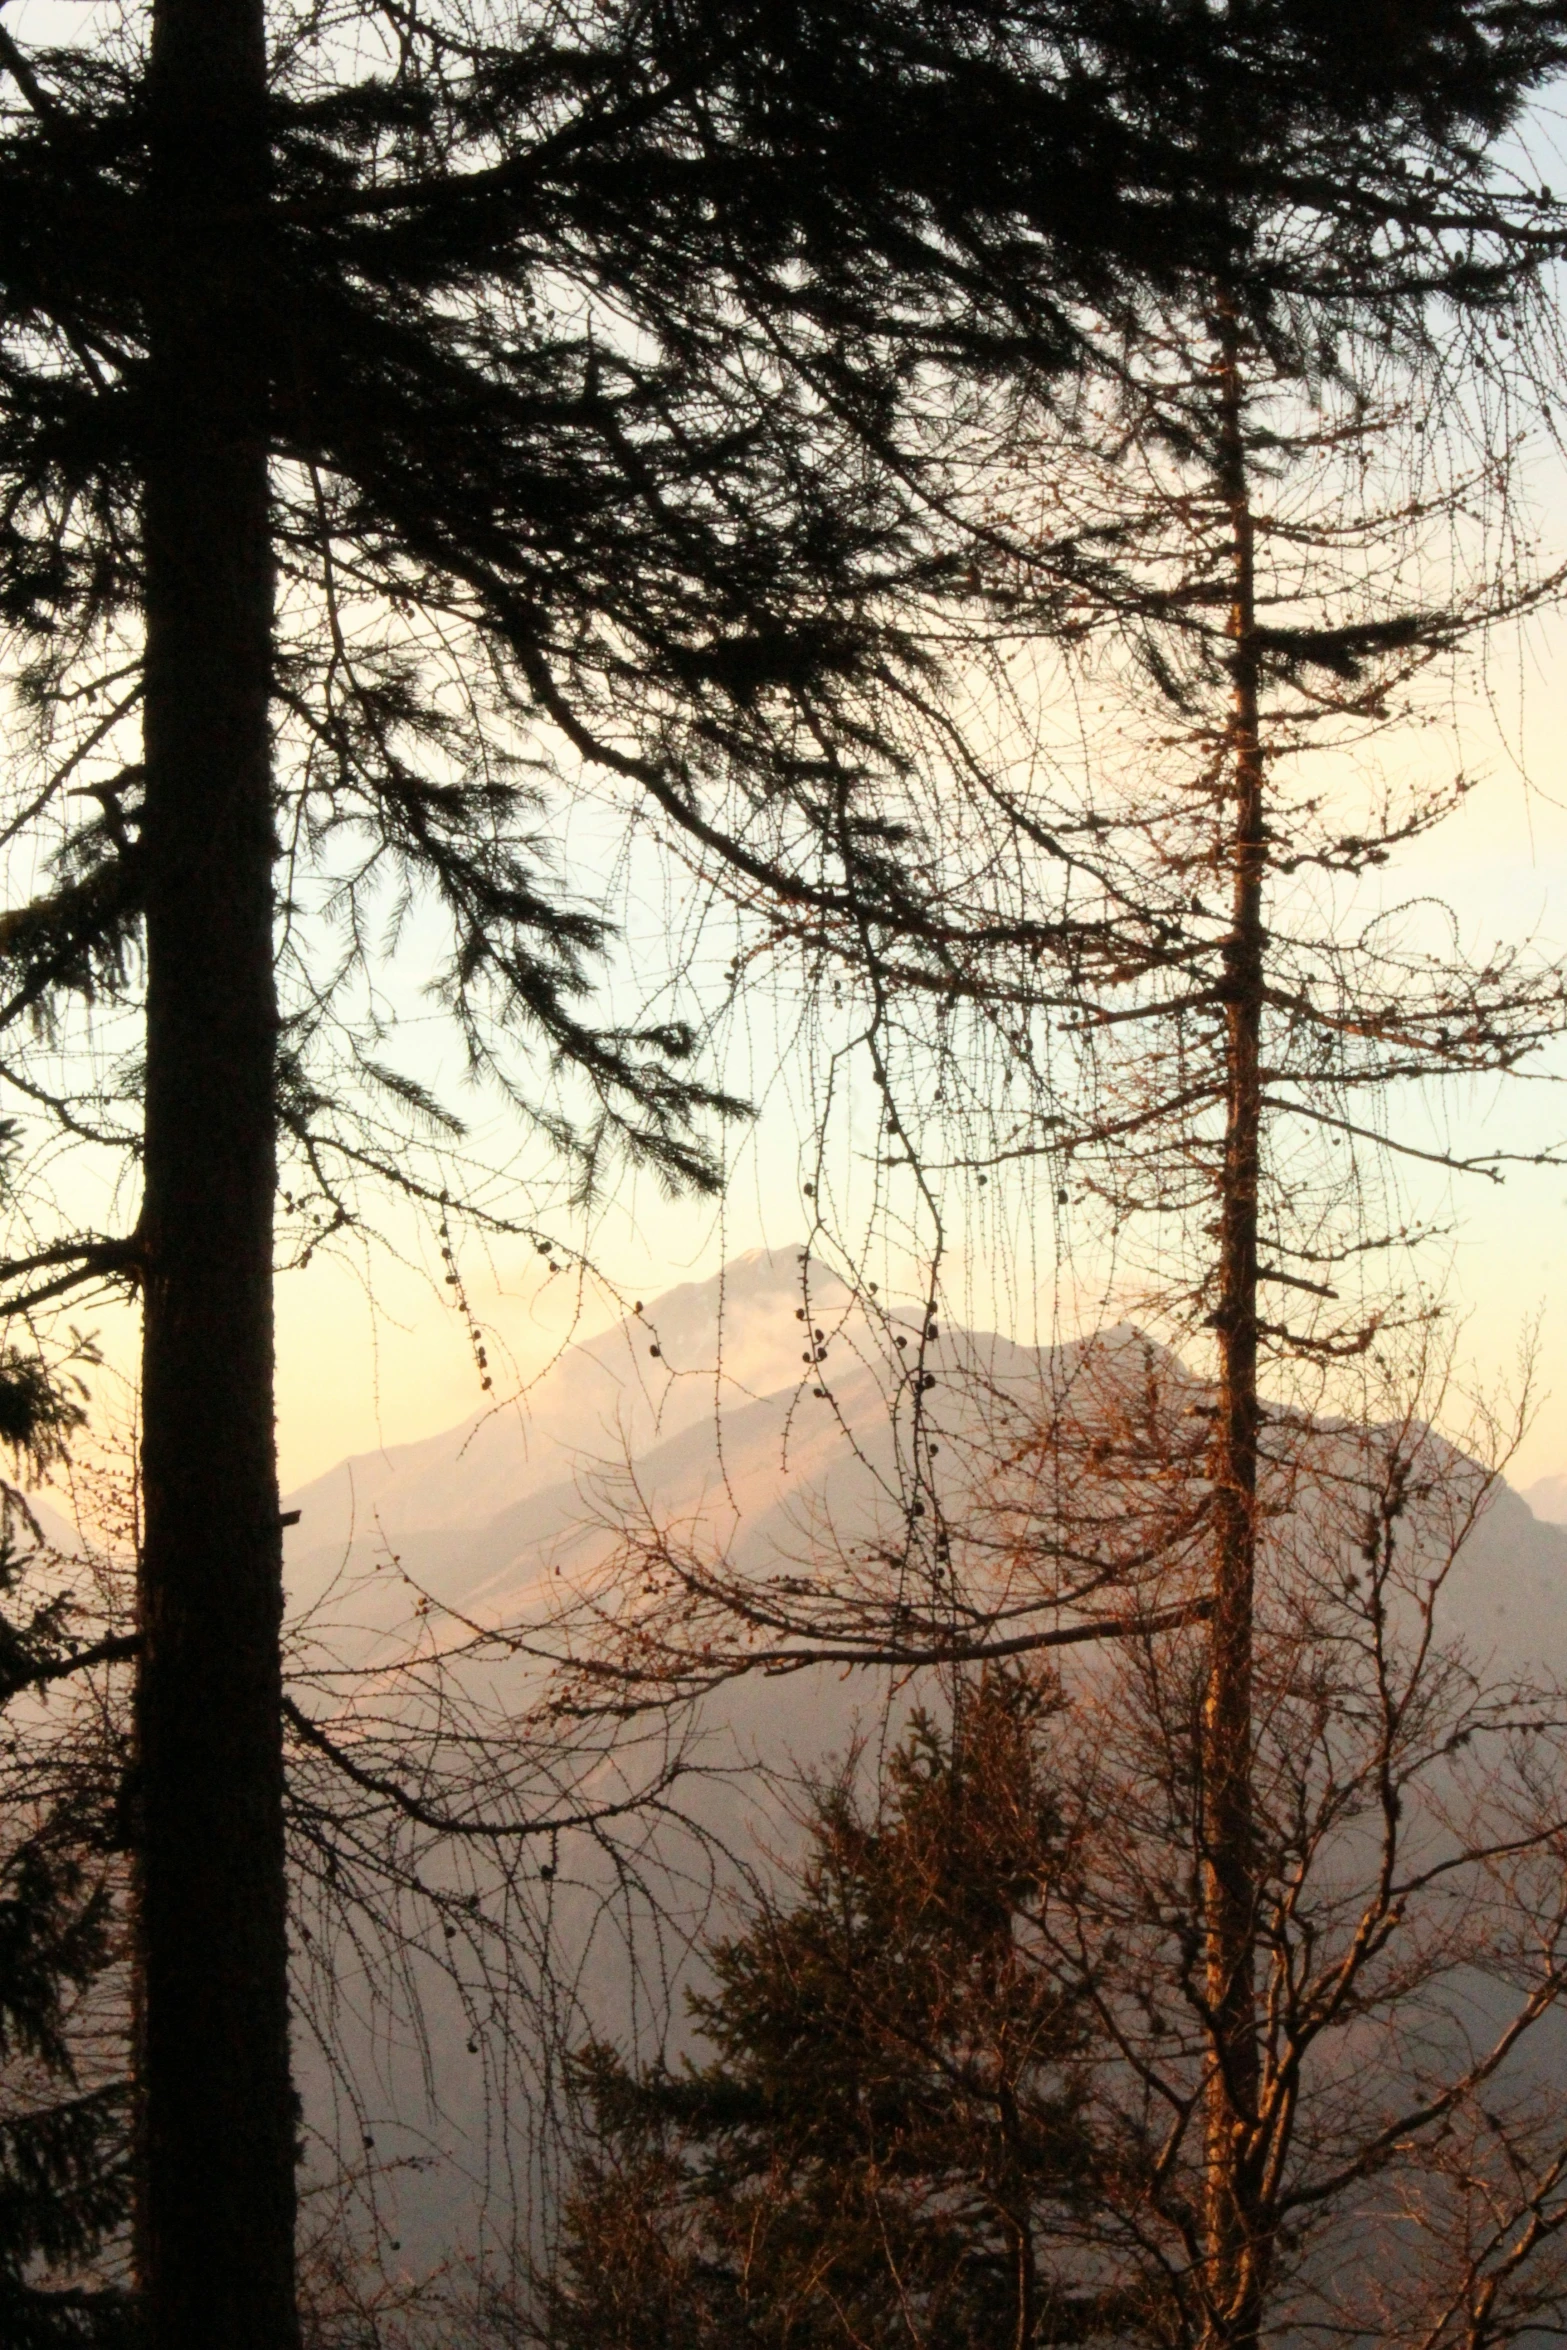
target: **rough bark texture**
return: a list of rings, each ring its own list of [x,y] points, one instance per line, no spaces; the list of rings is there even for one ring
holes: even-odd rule
[[[148,244],[151,375],[144,524],[146,575],[145,821],[147,1000],[142,1656],[137,1718],[140,1786],[140,2196],[136,2244],[149,2343],[163,2350],[282,2350],[297,2341],[293,2287],[295,2112],[289,2072],[279,1653],[281,1574],[273,1415],[272,1232],[276,1024],[268,712],[272,603],[260,286],[267,151],[262,0],[156,0],[150,85],[153,232]]]
[[[1252,1638],[1258,1449],[1258,1217],[1261,1025],[1265,939],[1261,912],[1265,846],[1254,597],[1253,527],[1245,462],[1240,365],[1233,328],[1224,327],[1220,356],[1221,489],[1230,517],[1233,581],[1230,626],[1233,688],[1227,768],[1233,918],[1224,953],[1226,1117],[1220,1189],[1217,1330],[1220,1375],[1211,1464],[1214,1523],[1214,1608],[1203,1732],[1203,1861],[1207,1988],[1213,2064],[1208,2097],[1206,2250],[1210,2341],[1237,2350],[1257,2340],[1266,2250],[1256,2226],[1254,2164],[1259,2073],[1255,2010],[1255,1877],[1252,1812]]]

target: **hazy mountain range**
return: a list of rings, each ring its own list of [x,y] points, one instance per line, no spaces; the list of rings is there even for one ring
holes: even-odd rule
[[[793,1250],[741,1257],[712,1281],[679,1286],[604,1334],[565,1349],[521,1400],[418,1442],[353,1457],[287,1498],[302,1517],[287,1539],[293,1603],[307,1606],[339,1578],[351,1598],[349,1636],[399,1646],[407,1621],[407,1591],[397,1576],[363,1574],[391,1556],[437,1600],[483,1622],[519,1621],[542,1603],[558,1565],[568,1574],[613,1542],[616,1515],[628,1506],[694,1531],[741,1566],[766,1569],[833,1536],[851,1542],[903,1510],[899,1471],[907,1418],[907,1371],[922,1332],[918,1320],[863,1313],[832,1278]],[[437,2154],[433,2167],[386,2189],[404,2256],[430,2256],[471,2229],[481,2173],[494,2174],[494,2106],[486,2111],[466,2048],[467,2026],[437,2003],[430,2019],[440,2082],[439,2113],[425,2104],[415,2052],[374,2035],[378,2146]],[[1567,1476],[1496,1494],[1447,1589],[1447,1623],[1502,1672],[1567,1674],[1567,1522]],[[876,1678],[821,1673],[734,1686],[713,1703],[713,1734],[730,1765],[751,1752],[812,1762],[845,1747],[861,1709],[878,1707]],[[936,1383],[924,1398],[942,1438],[942,1468],[961,1481],[977,1423],[998,1397],[1017,1411],[1045,1393],[1062,1362],[994,1335],[941,1329],[923,1358]],[[590,2013],[618,2038],[629,2029],[626,1952],[612,1935],[575,1978]],[[742,1772],[698,1793],[723,1834],[745,1846],[754,1822]],[[577,1893],[557,1909],[562,1950],[595,1907],[594,1860],[563,1855]],[[554,2192],[546,2173],[535,2175],[546,2203]]]
[[[823,1269],[792,1250],[741,1256],[710,1281],[676,1287],[604,1334],[565,1349],[522,1398],[414,1443],[354,1456],[287,1497],[301,1519],[288,1538],[291,1594],[307,1602],[338,1573],[393,1554],[434,1597],[488,1622],[525,1615],[558,1565],[569,1569],[612,1540],[611,1524],[625,1507],[689,1528],[748,1567],[799,1555],[825,1532],[852,1541],[901,1513],[900,1450],[907,1428],[907,1394],[892,1408],[919,1324],[911,1318],[867,1316]],[[1497,1494],[1469,1545],[1452,1604],[1467,1638],[1510,1659],[1567,1671],[1567,1473]],[[942,1329],[926,1349],[936,1388],[923,1405],[941,1435],[954,1481],[961,1481],[977,1418],[998,1397],[1015,1413],[1048,1389],[1051,1358],[994,1334]]]
[[[559,1566],[568,1574],[613,1543],[616,1516],[629,1505],[725,1548],[738,1567],[761,1567],[901,1521],[911,1362],[935,1381],[922,1400],[942,1445],[941,1471],[961,1487],[979,1425],[997,1400],[1021,1414],[1059,1378],[1061,1360],[995,1335],[944,1329],[929,1339],[917,1318],[863,1311],[824,1270],[796,1250],[742,1256],[711,1281],[680,1285],[605,1333],[565,1348],[522,1397],[420,1441],[356,1455],[288,1496],[287,1570],[293,1614],[315,1610],[327,1641],[361,1660],[402,1650],[411,1598],[401,1576],[370,1572],[392,1558],[436,1600],[484,1623],[517,1622],[539,1607]],[[367,2123],[387,2171],[378,2195],[386,2243],[416,2268],[470,2235],[481,2207],[504,2226],[508,2168],[466,2020],[437,1979],[424,2022],[429,2036],[388,2021],[349,1979],[339,2020],[366,2102],[346,2119],[350,2146]],[[1567,1474],[1495,1496],[1449,1587],[1449,1622],[1502,1670],[1567,1674]],[[873,1678],[822,1673],[737,1686],[715,1701],[713,1731],[731,1765],[753,1751],[812,1762],[844,1747],[861,1709],[879,1707]],[[587,2013],[619,2037],[629,2025],[624,1950],[611,1935],[597,1953],[583,1931],[570,1964]],[[547,1889],[554,1950],[563,1953],[597,1899],[591,1851]],[[320,2059],[301,2041],[300,2065],[307,2106],[330,2136],[346,2123]],[[745,1778],[727,1777],[710,1798],[728,1835],[748,1828]],[[523,2154],[521,2170],[547,2202],[557,2186]],[[515,2118],[528,2102],[522,2086],[498,2093]]]

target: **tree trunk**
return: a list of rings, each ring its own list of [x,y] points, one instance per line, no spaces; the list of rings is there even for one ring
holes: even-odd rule
[[[1241,371],[1236,329],[1222,323],[1218,377],[1221,490],[1230,518],[1233,592],[1230,616],[1232,695],[1226,780],[1232,921],[1223,950],[1225,1129],[1220,1189],[1217,1329],[1220,1379],[1210,1468],[1214,1530],[1214,1599],[1202,1750],[1205,1959],[1211,2041],[1206,2150],[1207,2339],[1230,2350],[1247,2350],[1257,2340],[1264,2261],[1251,2178],[1259,2077],[1255,2000],[1255,1875],[1252,1806],[1252,1641],[1258,1449],[1258,1206],[1261,1105],[1260,1054],[1265,942],[1262,913],[1265,842],[1255,629],[1253,527],[1246,468]]]
[[[998,2084],[998,2109],[1003,2140],[1002,2193],[999,2205],[1004,2225],[1013,2238],[1014,2308],[1013,2350],[1033,2350],[1039,2325],[1039,2273],[1028,2175],[1023,2153],[1023,2130],[1014,2081],[1008,2075],[1003,2057]]]
[[[272,934],[272,830],[268,710],[272,619],[262,278],[268,145],[263,0],[155,0],[150,77],[149,377],[144,518],[146,620],[145,817],[147,1004],[144,1243],[142,1651],[137,1706],[139,1790],[139,2172],[136,2248],[148,2344],[159,2350],[286,2350],[298,2340],[293,2287],[295,2112],[289,2065],[280,1703],[281,1556],[273,1420],[272,1245],[276,1013]]]

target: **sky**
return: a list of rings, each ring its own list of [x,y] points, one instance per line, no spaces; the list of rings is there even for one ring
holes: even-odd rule
[[[714,1272],[727,1257],[758,1246],[789,1250],[806,1234],[810,1210],[803,1193],[813,1112],[809,1080],[792,1053],[787,1012],[759,1004],[747,1029],[740,1082],[763,1101],[757,1124],[736,1146],[730,1186],[721,1202],[665,1199],[650,1179],[626,1179],[587,1221],[561,1214],[548,1226],[589,1253],[601,1276],[579,1280],[563,1248],[556,1274],[525,1240],[462,1247],[464,1293],[485,1330],[499,1395],[520,1391],[561,1345],[614,1321],[636,1299]],[[486,1402],[462,1316],[454,1311],[432,1234],[394,1216],[387,1248],[344,1246],[281,1278],[278,1295],[278,1437],[284,1486],[303,1482],[345,1455],[425,1435],[460,1421]],[[1546,951],[1567,952],[1567,614],[1541,616],[1495,652],[1490,705],[1470,712],[1463,755],[1480,784],[1460,812],[1399,875],[1400,888],[1425,889],[1452,906],[1466,939],[1533,935]],[[1477,1181],[1462,1192],[1443,1276],[1460,1329],[1459,1355],[1477,1389],[1512,1378],[1521,1342],[1538,1331],[1537,1413],[1514,1466],[1515,1482],[1567,1470],[1567,1168],[1515,1169],[1501,1187]],[[1029,1202],[992,1198],[987,1233],[1008,1226],[1023,1246],[1002,1265],[976,1227],[967,1257],[962,1232],[947,1275],[966,1316],[1029,1337],[1050,1325],[1059,1282],[1047,1235],[1028,1233]],[[1567,1087],[1500,1096],[1485,1112],[1488,1137],[1511,1147],[1567,1146]],[[125,1399],[123,1372],[135,1354],[130,1318],[106,1309],[95,1321],[110,1367],[99,1383],[107,1407]],[[1567,472],[1555,461],[1539,484],[1546,539],[1567,557]],[[1543,176],[1567,176],[1567,135],[1542,113],[1526,136]],[[15,28],[46,35],[87,20],[49,0],[28,0]],[[475,1103],[495,1160],[528,1159],[526,1146]],[[414,1044],[425,1065],[442,1057],[433,1030]],[[665,909],[651,896],[638,916],[655,930]],[[891,1287],[898,1281],[896,1248],[887,1258]]]
[[[486,1393],[429,1224],[390,1212],[378,1243],[345,1240],[280,1278],[278,1290],[278,1437],[284,1489],[302,1484],[345,1457],[439,1432],[490,1406],[525,1409],[526,1386],[573,1337],[586,1337],[677,1283],[713,1275],[727,1258],[757,1247],[791,1251],[809,1234],[819,1087],[798,1044],[790,999],[759,989],[731,1025],[726,1080],[759,1103],[755,1124],[732,1133],[730,1182],[721,1200],[668,1199],[647,1175],[621,1178],[587,1217],[568,1211],[542,1154],[494,1103],[465,1090],[454,1043],[437,1013],[414,986],[403,992],[388,1055],[458,1101],[473,1120],[478,1153],[502,1173],[495,1197],[558,1242],[551,1265],[526,1238],[458,1239],[463,1294],[482,1328],[495,1386]],[[1495,938],[1531,939],[1544,954],[1567,954],[1567,610],[1554,610],[1492,646],[1487,674],[1465,702],[1456,733],[1380,739],[1377,758],[1416,773],[1459,755],[1475,787],[1454,816],[1387,877],[1389,897],[1430,896],[1451,907],[1463,944],[1484,952]],[[1444,1289],[1455,1321],[1461,1389],[1486,1395],[1516,1383],[1520,1346],[1536,1341],[1535,1416],[1511,1469],[1515,1484],[1567,1471],[1567,1167],[1513,1167],[1502,1185],[1470,1179],[1452,1194],[1453,1234],[1427,1268]],[[1057,1263],[1054,1236],[1028,1192],[999,1178],[978,1210],[960,1203],[944,1277],[948,1317],[1031,1341],[1100,1310],[1093,1263]],[[1567,1155],[1567,1083],[1501,1088],[1468,1106],[1489,1147]],[[650,859],[627,878],[620,986],[661,964],[666,933],[683,917],[678,886]],[[861,1103],[840,1126],[835,1181],[849,1226],[865,1217],[871,1098],[863,1065],[846,1079]],[[108,1364],[95,1380],[103,1413],[128,1420],[136,1335],[129,1315],[104,1308],[92,1320]],[[567,869],[600,872],[604,817],[588,795],[565,819]],[[890,1228],[874,1268],[890,1297],[914,1270]],[[82,1200],[72,1218],[100,1230],[123,1229],[134,1202]],[[1567,468],[1546,509],[1552,537],[1567,556]],[[718,984],[728,946],[721,933],[706,942],[706,986]]]
[[[647,1179],[627,1180],[586,1227],[561,1214],[554,1222],[564,1244],[578,1234],[602,1277],[581,1275],[563,1245],[556,1274],[521,1240],[460,1247],[465,1294],[485,1331],[499,1395],[519,1392],[570,1338],[586,1336],[680,1281],[705,1278],[744,1249],[793,1249],[807,1232],[804,1086],[785,1068],[736,1159],[723,1201],[666,1200]],[[401,1245],[319,1255],[307,1271],[283,1274],[278,1290],[279,1446],[285,1485],[299,1484],[345,1455],[437,1432],[486,1404],[464,1323],[452,1307],[432,1238],[410,1223],[393,1236]],[[1459,1328],[1459,1362],[1474,1389],[1490,1391],[1514,1381],[1520,1348],[1538,1327],[1537,1416],[1513,1469],[1515,1483],[1567,1468],[1567,1169],[1514,1168],[1500,1187],[1475,1179],[1456,1193],[1457,1231],[1443,1249],[1445,1283]],[[1447,870],[1426,874],[1476,926],[1550,919],[1567,903],[1567,819],[1560,804],[1505,778],[1466,815]],[[983,1235],[966,1260],[961,1237],[946,1278],[967,1319],[1031,1337],[1049,1326],[1056,1284],[1047,1238],[1031,1282],[1027,1264],[988,1262]],[[1485,1123],[1488,1142],[1567,1142],[1567,1089],[1502,1101]],[[1567,727],[1561,732],[1563,800],[1567,800]],[[1012,1203],[1014,1231],[1028,1205]]]
[[[741,1085],[762,1103],[757,1123],[735,1140],[730,1186],[722,1200],[667,1200],[647,1177],[624,1179],[586,1221],[561,1211],[540,1221],[561,1243],[554,1275],[527,1240],[460,1244],[464,1292],[484,1331],[497,1387],[485,1397],[462,1316],[453,1311],[433,1236],[410,1221],[390,1227],[392,1245],[319,1254],[307,1270],[282,1275],[278,1299],[280,1461],[285,1486],[300,1484],[344,1456],[434,1433],[499,1397],[518,1395],[559,1349],[681,1281],[705,1278],[742,1250],[798,1246],[812,1213],[803,1192],[814,1115],[809,1080],[788,1033],[788,1006],[759,1002],[739,1039]],[[1452,907],[1465,943],[1531,936],[1542,951],[1567,950],[1567,614],[1554,612],[1494,650],[1489,690],[1466,714],[1463,757],[1478,783],[1459,813],[1389,880],[1390,892],[1438,897]],[[1430,1267],[1442,1280],[1457,1327],[1460,1385],[1485,1394],[1516,1385],[1521,1347],[1536,1344],[1535,1417],[1511,1470],[1515,1484],[1567,1469],[1567,1168],[1512,1168],[1503,1184],[1468,1179],[1452,1195],[1455,1230]],[[962,1231],[946,1270],[953,1307],[971,1321],[1032,1338],[1050,1326],[1059,1278],[1047,1235],[1027,1262],[1029,1203],[1020,1197],[993,1209],[966,1256]],[[1567,1151],[1567,1085],[1543,1082],[1500,1090],[1473,1105],[1489,1146]],[[474,1104],[491,1156],[518,1152],[517,1139],[479,1103]],[[1002,1263],[993,1236],[1007,1222],[1024,1247]],[[632,916],[655,928],[667,910],[650,898]],[[895,1245],[883,1257],[890,1288],[900,1279]],[[594,1276],[581,1275],[569,1249],[591,1256]]]

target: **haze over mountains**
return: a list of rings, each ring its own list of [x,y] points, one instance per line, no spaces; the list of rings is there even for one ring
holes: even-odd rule
[[[523,1611],[558,1566],[568,1572],[611,1539],[614,1520],[628,1509],[695,1528],[750,1564],[795,1554],[816,1532],[857,1540],[903,1509],[900,1469],[909,1416],[908,1369],[919,1321],[861,1311],[842,1284],[794,1251],[742,1256],[709,1282],[678,1287],[604,1334],[567,1349],[519,1401],[419,1442],[354,1457],[286,1498],[301,1520],[289,1539],[289,1586],[295,1605],[309,1600],[346,1566],[351,1574],[390,1554],[437,1598],[491,1622]],[[956,1476],[979,1396],[1002,1395],[1018,1406],[1040,1390],[1042,1357],[999,1336],[942,1331],[924,1356],[936,1388],[922,1402]]]
[[[739,1258],[713,1281],[681,1285],[609,1331],[565,1350],[522,1400],[416,1442],[354,1457],[287,1497],[302,1519],[288,1536],[290,1597],[296,1614],[339,1588],[349,1604],[324,1630],[396,1654],[407,1634],[409,1592],[400,1577],[368,1572],[391,1557],[440,1603],[483,1623],[517,1623],[546,1602],[558,1567],[567,1575],[607,1553],[625,1509],[681,1525],[742,1568],[766,1571],[827,1541],[855,1542],[902,1517],[911,1366],[921,1323],[864,1311],[825,1271],[794,1250]],[[474,2182],[493,2170],[495,2114],[473,2073],[466,2019],[437,1996],[426,2020],[441,2088],[431,2108],[419,2048],[366,2023],[363,2060],[377,2145],[429,2165],[384,2189],[390,2226],[415,2260],[465,2236],[483,2199]],[[1447,1622],[1502,1674],[1567,1674],[1567,1523],[1567,1478],[1551,1478],[1520,1494],[1496,1494],[1448,1587]],[[811,1764],[844,1749],[857,1724],[885,1701],[876,1676],[817,1672],[731,1686],[709,1704],[711,1740],[729,1769],[754,1754]],[[1059,1381],[1062,1361],[996,1336],[942,1328],[924,1358],[936,1384],[921,1398],[941,1437],[941,1471],[961,1484],[981,1422],[998,1399],[1020,1414]],[[571,1861],[576,1891],[551,1887],[553,1931],[588,1954],[572,1979],[597,2027],[620,2039],[630,2032],[623,1943],[590,1949],[594,1858]],[[696,1802],[732,1848],[747,1849],[757,1815],[743,1773],[709,1783]],[[309,2073],[309,2101],[326,2107],[327,2086]],[[669,1979],[678,2013],[679,1966]]]
[[[900,1516],[908,1407],[905,1373],[914,1319],[866,1315],[825,1269],[792,1250],[741,1256],[710,1281],[680,1285],[605,1333],[565,1349],[522,1398],[419,1441],[353,1457],[287,1497],[301,1521],[289,1537],[289,1584],[294,1604],[307,1603],[339,1574],[393,1555],[434,1598],[492,1623],[526,1613],[558,1567],[569,1573],[613,1540],[614,1521],[625,1510],[679,1524],[749,1567],[797,1557],[817,1539],[856,1541]],[[1567,1671],[1567,1474],[1540,1480],[1521,1495],[1499,1490],[1468,1546],[1454,1605],[1467,1637],[1509,1662]],[[1051,1358],[996,1335],[943,1329],[926,1354],[937,1384],[923,1405],[940,1433],[955,1482],[988,1398],[1021,1412],[1050,1386]]]
[[[1546,1523],[1567,1524],[1567,1474],[1559,1473],[1540,1478],[1521,1489],[1521,1496],[1537,1519]]]

